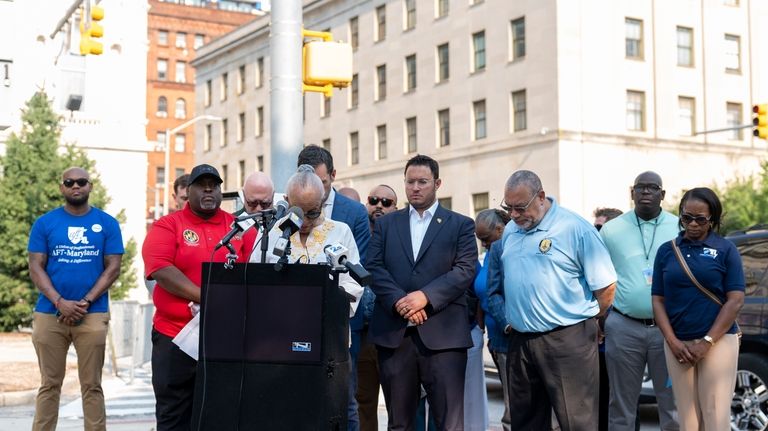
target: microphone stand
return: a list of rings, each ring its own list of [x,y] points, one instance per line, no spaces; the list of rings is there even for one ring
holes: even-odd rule
[[[261,255],[261,263],[266,263],[266,259],[268,251],[269,243],[269,233],[277,221],[277,217],[273,217],[269,218],[265,217],[261,219],[263,232],[260,245]]]
[[[288,257],[291,253],[291,244],[290,240],[289,240],[286,245],[285,252],[280,258],[276,264],[275,262],[274,269],[275,271],[280,272],[284,267],[284,265],[288,264]]]
[[[227,269],[233,269],[235,263],[238,258],[238,256],[233,246],[229,243],[227,243],[226,246],[229,252],[226,256],[227,261],[224,264],[224,268]]]

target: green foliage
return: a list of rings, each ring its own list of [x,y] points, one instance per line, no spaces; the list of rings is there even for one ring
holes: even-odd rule
[[[764,160],[761,164],[761,170],[758,174],[740,178],[727,182],[723,188],[712,187],[720,198],[723,205],[724,214],[721,231],[723,233],[746,229],[757,224],[768,222],[768,162]]]
[[[124,246],[124,253],[121,261],[120,274],[118,278],[110,289],[110,298],[113,300],[121,300],[126,298],[128,291],[137,285],[137,275],[133,267],[133,263],[137,254],[137,242],[131,237]],[[125,210],[121,210],[117,215],[116,218],[120,224],[124,224],[126,219]]]
[[[19,135],[12,134],[7,143],[5,155],[0,161],[3,172],[0,183],[3,192],[0,196],[0,249],[0,331],[7,331],[31,324],[33,310],[38,293],[29,276],[26,250],[31,226],[39,216],[63,204],[59,186],[62,170],[72,166],[81,166],[91,174],[95,184],[89,200],[92,205],[103,208],[109,201],[106,191],[100,184],[94,162],[88,159],[82,150],[67,146],[63,154],[58,153],[61,130],[59,124],[61,118],[53,111],[50,100],[44,92],[40,91],[29,100],[22,112],[22,128]],[[124,255],[120,281],[124,290],[136,284],[136,275],[132,270],[128,271],[136,254],[136,243],[133,239],[133,253]],[[126,250],[132,244],[129,240]]]

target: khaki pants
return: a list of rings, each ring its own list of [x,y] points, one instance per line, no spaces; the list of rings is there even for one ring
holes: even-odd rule
[[[55,430],[57,425],[61,388],[65,375],[67,354],[70,344],[74,344],[76,350],[84,416],[84,430],[106,430],[106,419],[104,399],[101,382],[109,317],[109,313],[88,313],[81,324],[76,326],[69,326],[59,322],[54,314],[34,313],[32,341],[36,351],[41,375],[41,384],[37,396],[33,430]]]
[[[681,431],[721,431],[730,429],[730,408],[736,377],[739,346],[738,337],[734,334],[726,334],[711,348],[704,358],[694,365],[679,363],[665,343],[665,354],[668,371],[671,379],[678,412]],[[690,344],[703,341],[684,342]]]

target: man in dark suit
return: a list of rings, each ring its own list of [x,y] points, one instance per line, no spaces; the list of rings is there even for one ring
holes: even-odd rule
[[[405,170],[405,188],[409,207],[379,218],[375,223],[367,267],[373,275],[373,288],[376,298],[369,334],[371,342],[378,346],[381,382],[387,406],[390,430],[414,430],[421,385],[425,388],[432,415],[439,430],[463,430],[463,412],[464,376],[467,358],[466,349],[472,345],[465,294],[472,287],[477,259],[477,248],[474,236],[474,222],[469,218],[441,207],[436,201],[436,192],[440,185],[438,162],[427,156],[417,155],[407,162]]]
[[[371,237],[367,211],[363,205],[337,192],[332,186],[336,174],[331,153],[324,148],[314,145],[308,145],[299,153],[297,166],[310,165],[315,169],[315,173],[322,180],[325,191],[323,199],[322,209],[324,216],[332,220],[347,224],[353,234],[358,250],[361,264],[365,265],[368,245]],[[363,325],[363,307],[359,307],[357,312],[350,322],[351,337],[350,358],[348,431],[359,431],[358,405],[355,397],[357,386],[357,370],[356,363],[361,342],[360,338]]]

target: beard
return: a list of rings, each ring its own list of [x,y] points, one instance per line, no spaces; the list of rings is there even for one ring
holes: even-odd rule
[[[78,197],[65,196],[65,200],[69,205],[77,207],[85,205],[88,203],[89,196],[86,194],[82,194]]]

